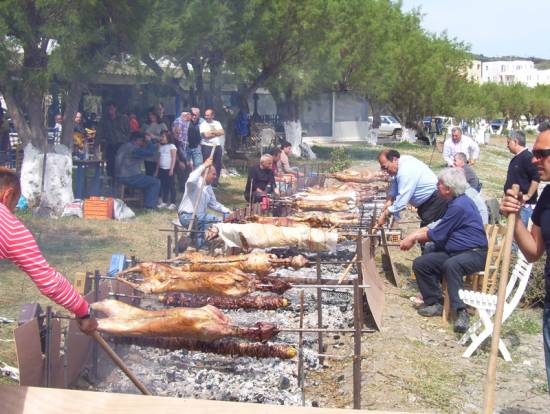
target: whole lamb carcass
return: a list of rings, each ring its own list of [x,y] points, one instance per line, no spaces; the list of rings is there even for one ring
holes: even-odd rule
[[[199,308],[173,308],[161,310],[145,310],[111,299],[91,304],[92,309],[106,315],[97,319],[98,323],[98,331],[118,336],[173,337],[182,337],[204,341],[213,341],[226,337],[240,337],[258,341],[264,341],[270,339],[278,333],[274,325],[262,323],[258,323],[255,327],[239,327],[231,324],[230,320],[218,309],[210,305]]]
[[[312,211],[308,212],[303,212],[287,217],[296,222],[301,222],[306,223],[312,227],[336,227],[346,225],[350,225],[359,224],[359,219],[357,214],[351,213],[329,213],[317,211]]]
[[[183,270],[163,264],[143,262],[118,274],[117,279],[146,294],[155,294],[177,292],[183,292],[209,295],[241,297],[258,290],[268,290],[280,293],[291,287],[283,281],[274,278],[263,280],[257,279],[236,269],[230,271],[212,272],[192,272]],[[140,273],[144,275],[144,280],[139,282],[132,282],[122,278],[121,275],[128,273]],[[162,269],[156,274],[155,269]]]
[[[343,212],[351,210],[355,207],[355,202],[348,203],[348,202],[341,200],[326,201],[322,200],[296,199],[294,204],[299,210],[304,211],[336,211]]]
[[[177,258],[191,262],[179,266],[180,269],[186,271],[209,271],[213,272],[226,271],[230,271],[236,269],[246,273],[254,273],[259,276],[263,277],[274,271],[277,267],[290,267],[298,269],[308,265],[308,260],[301,255],[287,258],[279,258],[274,254],[259,251],[246,254],[218,257],[209,256],[198,252],[189,252]]]
[[[224,223],[215,223],[206,231],[206,238],[210,240],[220,237],[228,247],[251,248],[296,247],[313,251],[335,250],[338,239],[338,233],[333,231],[326,231],[306,226],[288,227],[280,227],[268,224],[248,223],[244,224]]]
[[[343,182],[364,183],[369,183],[378,179],[380,179],[381,175],[373,173],[370,171],[365,169],[361,171],[352,170],[348,169],[343,171],[331,174],[331,177],[338,180]]]

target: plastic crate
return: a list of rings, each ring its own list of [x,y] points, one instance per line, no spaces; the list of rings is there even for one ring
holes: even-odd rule
[[[114,202],[113,198],[97,197],[91,197],[85,200],[84,199],[83,211],[83,215],[85,219],[96,219],[105,220],[113,218]]]

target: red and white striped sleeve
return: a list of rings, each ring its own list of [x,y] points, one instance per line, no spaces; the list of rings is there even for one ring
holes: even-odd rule
[[[79,317],[84,316],[88,313],[88,304],[82,296],[78,293],[67,279],[53,268],[49,264],[42,255],[34,238],[28,229],[8,210],[4,204],[0,203],[0,259],[6,259],[11,261],[29,276],[43,294]]]

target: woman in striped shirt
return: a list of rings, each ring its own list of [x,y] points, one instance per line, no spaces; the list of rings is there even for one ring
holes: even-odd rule
[[[49,265],[41,253],[39,248],[30,232],[13,213],[21,194],[19,178],[10,169],[0,168],[0,260],[5,259],[12,262],[29,276],[43,294],[76,315],[81,330],[87,334],[91,334],[97,327],[97,321],[90,316],[89,305],[83,297],[77,292],[66,278]]]

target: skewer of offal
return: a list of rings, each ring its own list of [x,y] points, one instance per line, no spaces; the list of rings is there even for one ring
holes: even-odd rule
[[[216,307],[209,305],[199,308],[175,308],[159,310],[144,310],[119,301],[109,299],[91,304],[94,310],[106,316],[97,318],[98,331],[116,336],[155,337],[183,337],[187,339],[211,342],[222,338],[233,337],[245,338],[254,341],[266,341],[274,337],[278,332],[277,328],[271,324],[259,322],[254,327],[243,327],[232,325],[230,320]]]
[[[261,280],[234,269],[230,271],[214,272],[189,272],[163,263],[147,262],[142,262],[118,274],[116,279],[146,294],[155,294],[175,292],[185,292],[199,294],[220,296],[241,297],[258,290],[282,293],[292,287],[287,283],[276,278],[263,277]],[[132,282],[121,277],[129,273],[141,273],[144,277],[143,281],[137,282]]]
[[[296,356],[296,349],[292,346],[280,344],[255,343],[228,341],[227,340],[210,342],[192,340],[185,338],[170,338],[162,337],[158,338],[140,337],[116,337],[112,339],[117,343],[135,345],[146,347],[151,347],[172,350],[186,349],[192,351],[197,351],[224,355],[260,358],[271,358],[290,359]]]
[[[287,298],[273,295],[249,295],[239,298],[224,297],[216,296],[194,295],[175,293],[176,294],[163,295],[159,297],[159,301],[168,306],[174,306],[193,307],[209,305],[224,309],[250,309],[273,310],[289,306],[290,302]]]

